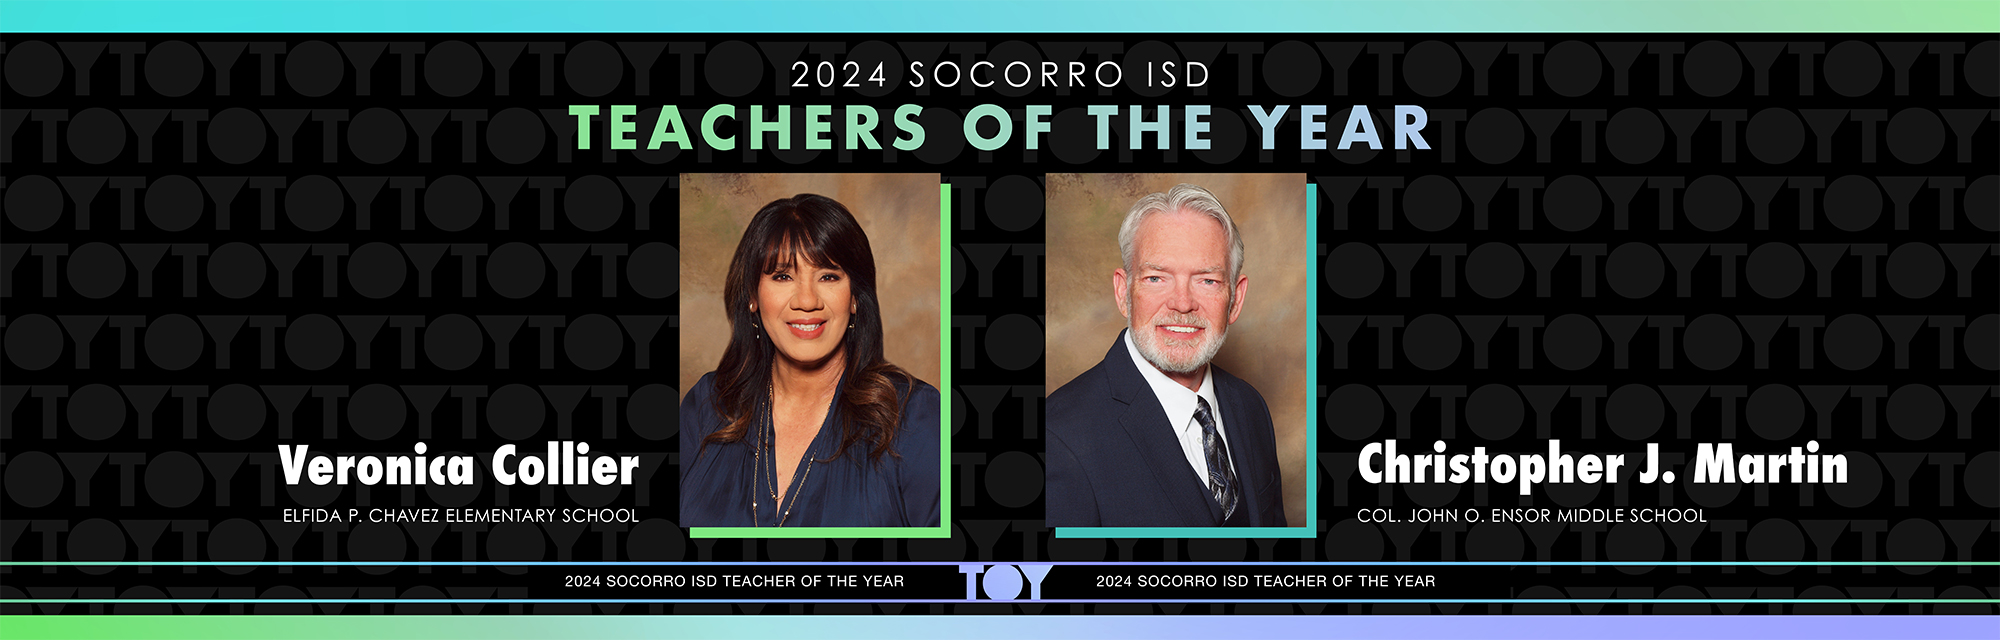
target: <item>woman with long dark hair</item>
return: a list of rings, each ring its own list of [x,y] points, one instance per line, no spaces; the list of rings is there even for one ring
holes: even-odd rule
[[[884,358],[884,333],[874,257],[867,236],[845,206],[825,196],[802,194],[765,205],[751,220],[733,254],[722,293],[730,326],[729,342],[717,369],[701,377],[680,406],[681,523],[686,526],[924,527],[940,524],[940,393]]]

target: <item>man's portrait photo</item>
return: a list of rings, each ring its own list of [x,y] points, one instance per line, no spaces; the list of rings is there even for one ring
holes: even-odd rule
[[[1046,404],[1046,525],[1053,527],[1281,527],[1305,525],[1310,409],[1306,377],[1315,316],[1307,304],[1312,272],[1303,174],[1051,174],[1048,178],[1048,389]]]

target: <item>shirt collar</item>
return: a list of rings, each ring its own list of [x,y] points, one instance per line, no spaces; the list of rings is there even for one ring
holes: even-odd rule
[[[1169,419],[1169,423],[1175,430],[1200,429],[1192,422],[1197,406],[1196,397],[1207,399],[1213,416],[1218,416],[1218,427],[1220,411],[1213,383],[1213,366],[1206,367],[1199,391],[1192,391],[1169,378],[1154,365],[1140,354],[1128,328],[1122,339],[1135,366],[1149,385]]]

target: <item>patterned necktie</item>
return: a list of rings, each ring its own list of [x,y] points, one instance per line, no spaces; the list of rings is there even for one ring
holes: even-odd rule
[[[1203,444],[1212,495],[1223,510],[1223,519],[1228,519],[1236,506],[1238,495],[1236,488],[1236,479],[1224,441],[1217,431],[1210,407],[1205,398],[1197,397],[1198,404],[1194,415],[1203,430]]]

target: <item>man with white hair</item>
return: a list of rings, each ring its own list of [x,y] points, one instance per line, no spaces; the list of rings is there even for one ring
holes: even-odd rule
[[[1211,363],[1242,310],[1249,283],[1243,271],[1243,242],[1235,224],[1215,196],[1199,186],[1180,184],[1165,192],[1146,195],[1132,206],[1120,227],[1119,240],[1123,266],[1111,274],[1114,302],[1129,322],[1102,361],[1049,395],[1046,402],[1047,446],[1046,524],[1058,527],[1286,526],[1271,417],[1264,399],[1250,384]]]

